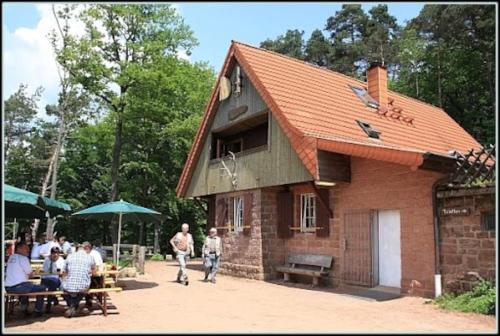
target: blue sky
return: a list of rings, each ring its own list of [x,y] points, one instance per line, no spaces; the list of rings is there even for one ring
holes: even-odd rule
[[[341,8],[342,3],[311,2],[279,3],[258,2],[248,3],[228,3],[186,2],[175,3],[186,23],[190,26],[199,42],[198,46],[192,51],[191,61],[208,61],[217,73],[224,60],[225,55],[232,39],[258,46],[260,42],[268,38],[274,38],[290,29],[304,30],[304,36],[307,40],[314,29],[323,29],[328,18]],[[31,3],[2,3],[3,47],[4,95],[8,96],[16,90],[20,82],[26,83],[33,89],[42,84],[45,88],[42,104],[54,102],[57,96],[57,75],[53,61],[50,48],[46,40],[46,34],[52,24],[50,5],[43,5]],[[418,15],[425,3],[387,3],[391,14],[402,24]],[[362,5],[366,12],[377,3],[366,3]]]

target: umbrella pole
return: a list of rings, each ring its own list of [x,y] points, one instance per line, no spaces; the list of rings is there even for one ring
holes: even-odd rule
[[[117,267],[119,267],[120,249],[120,242],[121,232],[122,218],[122,214],[120,211],[119,216],[119,223],[118,232],[117,249]]]

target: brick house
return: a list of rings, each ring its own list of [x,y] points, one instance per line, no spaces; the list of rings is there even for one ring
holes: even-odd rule
[[[208,227],[215,225],[223,238],[224,252],[221,268],[224,273],[262,280],[277,278],[275,267],[284,263],[286,255],[291,252],[326,254],[334,256],[334,265],[328,281],[333,285],[350,284],[374,287],[379,285],[400,288],[401,292],[433,297],[437,258],[432,196],[434,186],[454,164],[449,151],[463,151],[480,147],[479,143],[441,109],[387,89],[387,70],[379,65],[372,65],[367,72],[367,82],[362,81],[286,56],[233,41],[227,55],[186,162],[177,187],[177,196],[202,199],[208,204]]]

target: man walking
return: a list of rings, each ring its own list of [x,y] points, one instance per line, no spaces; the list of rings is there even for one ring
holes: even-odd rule
[[[82,248],[78,249],[77,252],[70,254],[66,261],[65,268],[64,278],[61,285],[61,289],[65,292],[65,297],[68,307],[64,315],[69,318],[73,317],[76,313],[79,307],[80,302],[90,287],[91,281],[91,275],[96,275],[96,268],[94,258],[89,254],[92,248],[89,242],[82,243]],[[86,307],[82,309],[82,313],[86,315],[90,313],[89,309]]]
[[[186,271],[186,258],[190,255],[194,258],[194,242],[191,234],[189,232],[188,234],[189,226],[186,222],[181,227],[182,232],[179,232],[171,238],[170,243],[172,246],[178,260],[180,269],[177,275],[177,282],[185,284],[186,286],[189,284],[188,277]]]
[[[208,283],[208,276],[211,275],[211,282],[216,284],[216,274],[218,270],[219,266],[219,262],[221,254],[221,239],[217,235],[217,229],[212,227],[209,231],[209,236],[207,236],[204,242],[202,249],[202,257],[204,261],[205,271],[205,276],[204,281]]]

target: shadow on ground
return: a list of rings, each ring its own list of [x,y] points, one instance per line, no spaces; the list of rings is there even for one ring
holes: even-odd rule
[[[390,292],[386,291],[378,290],[374,288],[368,288],[352,286],[333,287],[321,286],[317,286],[313,287],[309,284],[301,282],[285,282],[282,280],[267,280],[266,282],[273,284],[287,287],[321,292],[340,295],[344,295],[356,298],[372,301],[384,301],[396,299],[403,296],[399,293]]]
[[[123,291],[135,290],[153,288],[158,286],[159,284],[155,282],[138,281],[134,279],[118,279],[117,286],[123,288]]]
[[[50,313],[45,313],[39,317],[25,317],[17,304],[14,310],[13,314],[11,314],[7,317],[4,311],[5,321],[5,328],[29,325],[33,323],[40,322],[44,322],[48,320],[54,318],[59,319],[61,318],[65,320],[64,313],[67,307],[63,300],[60,300],[60,304],[53,307]],[[84,318],[89,316],[98,315],[103,316],[102,310],[93,302],[93,307],[89,315],[78,315],[73,317],[73,319]],[[108,297],[107,306],[107,315],[115,315],[120,314],[116,307],[111,301]],[[81,308],[84,304],[84,299],[80,304]],[[30,308],[33,303],[30,302]]]

